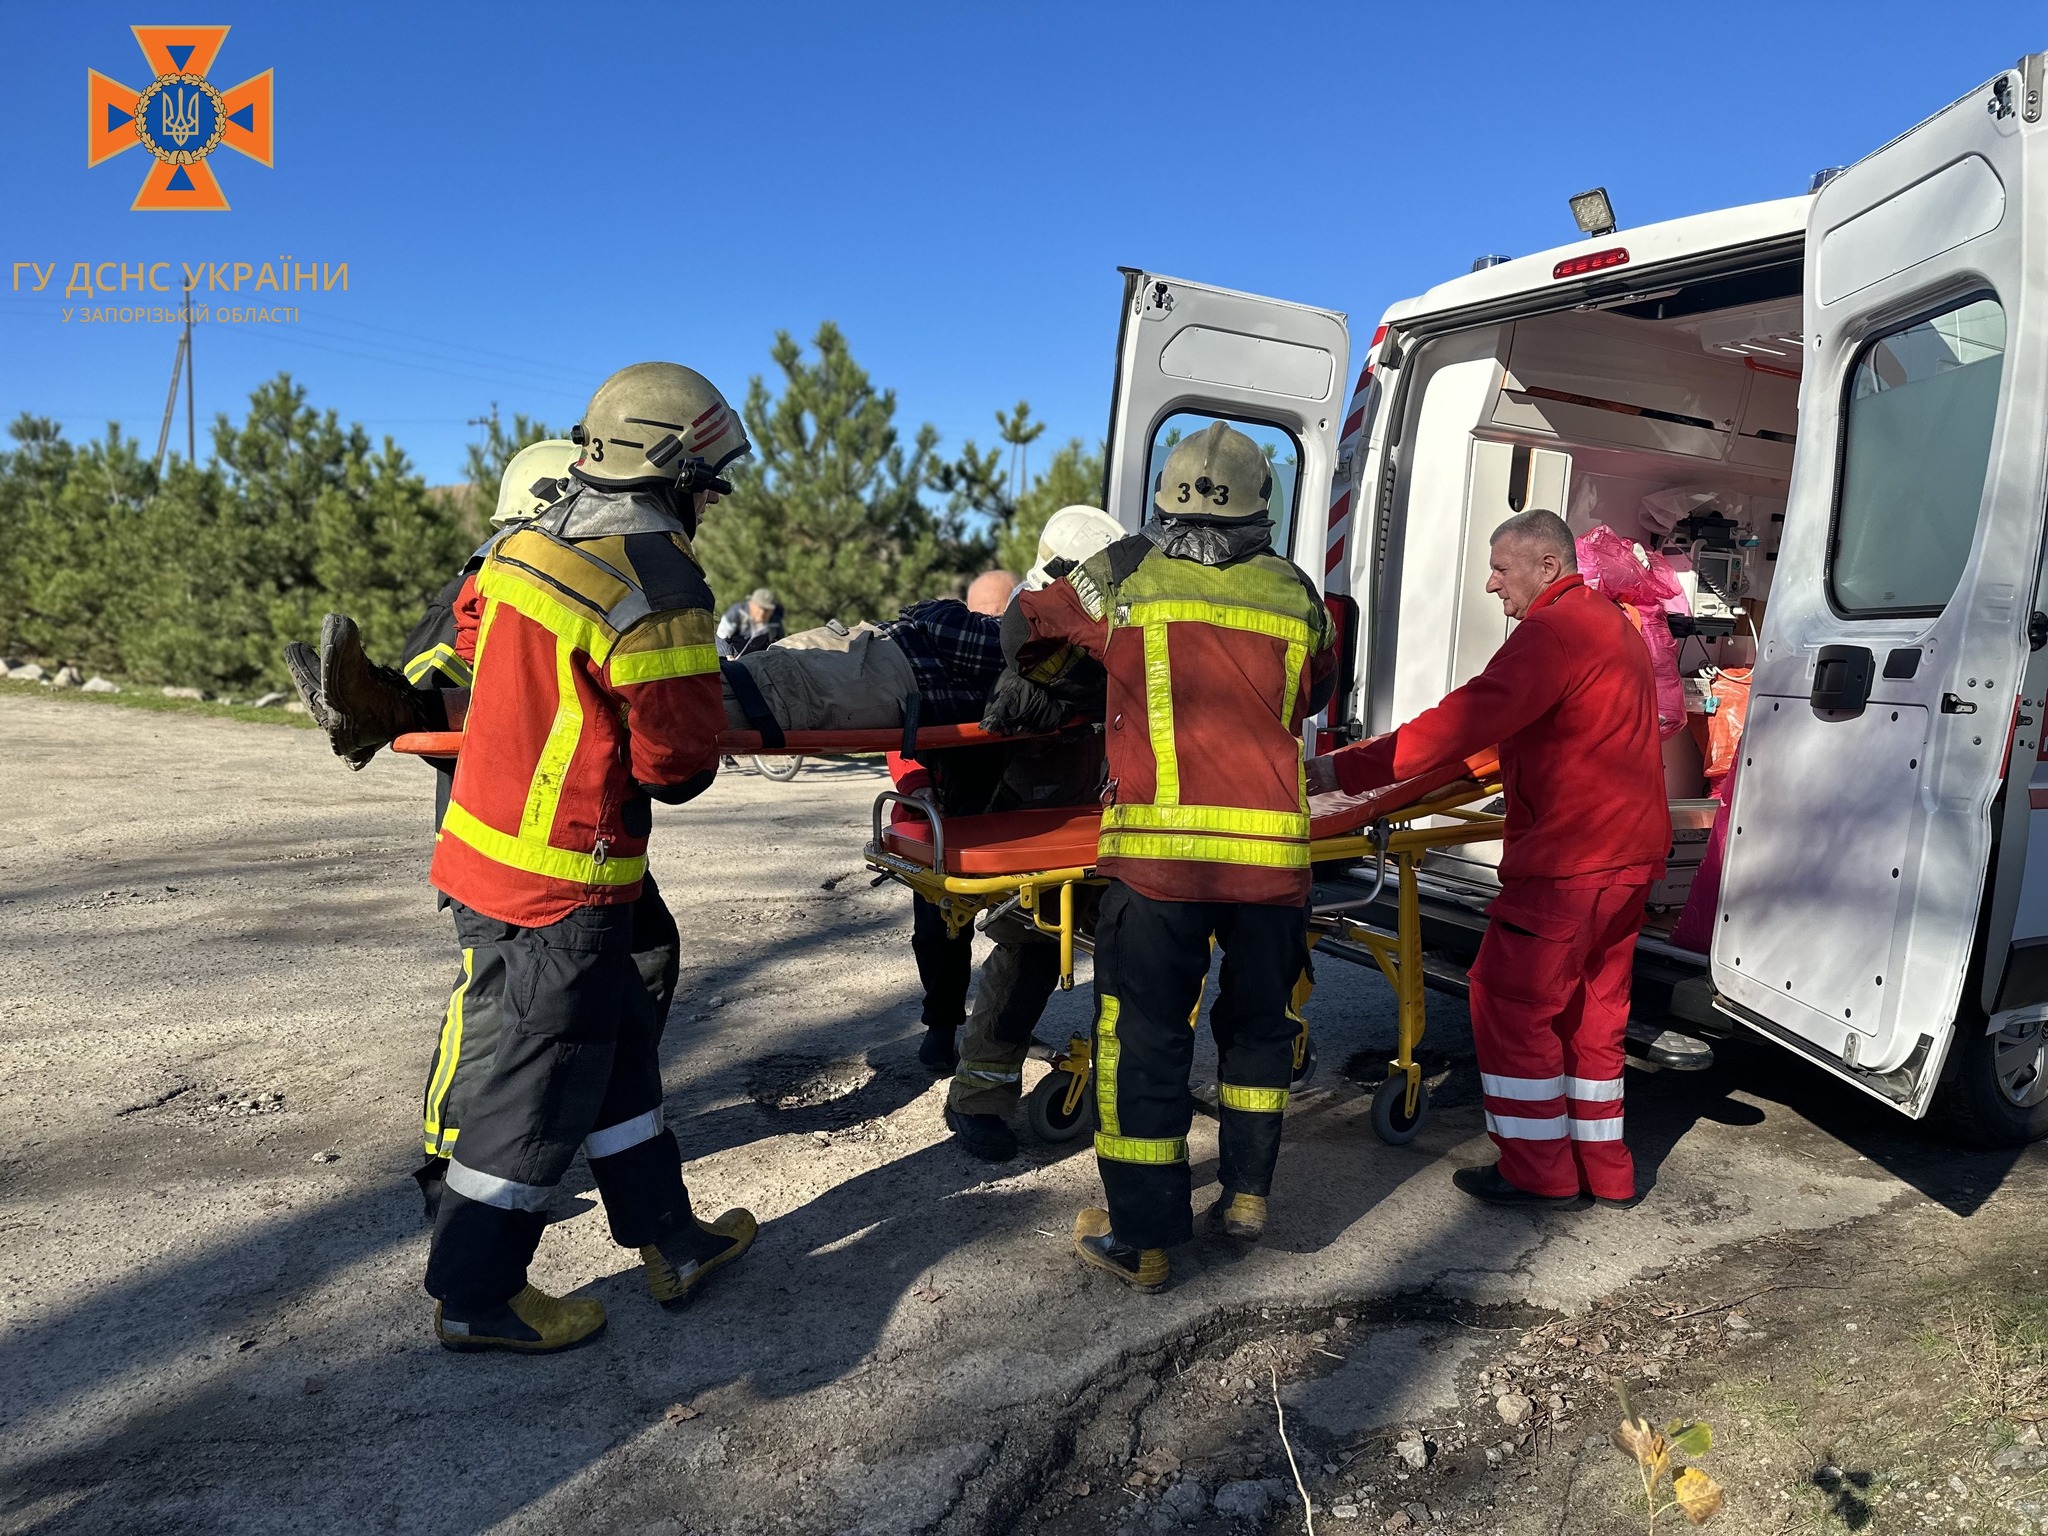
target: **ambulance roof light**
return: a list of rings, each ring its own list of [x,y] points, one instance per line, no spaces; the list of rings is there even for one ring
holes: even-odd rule
[[[1507,263],[1512,258],[1503,254],[1486,254],[1473,260],[1470,271],[1476,272]]]
[[[1618,226],[1607,190],[1603,187],[1597,187],[1570,197],[1568,201],[1577,227],[1587,236],[1596,237],[1612,233]]]

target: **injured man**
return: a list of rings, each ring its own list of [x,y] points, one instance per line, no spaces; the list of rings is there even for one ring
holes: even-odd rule
[[[949,598],[926,599],[904,608],[894,620],[848,628],[834,621],[721,663],[727,721],[732,728],[760,730],[771,723],[782,731],[836,731],[891,728],[904,725],[910,700],[916,699],[919,726],[979,722],[1005,664],[1000,639],[1001,615],[1012,593],[993,571],[970,587],[967,601]],[[1097,508],[1064,507],[1048,521],[1026,586],[1043,586],[1047,562],[1056,557],[1079,563],[1123,535],[1119,524]],[[993,577],[1001,591],[979,591]]]

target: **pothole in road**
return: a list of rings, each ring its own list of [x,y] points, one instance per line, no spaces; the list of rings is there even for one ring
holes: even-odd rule
[[[875,1069],[863,1059],[828,1060],[800,1055],[781,1055],[768,1057],[755,1065],[747,1083],[747,1095],[763,1108],[781,1111],[809,1109],[836,1103],[857,1093],[874,1079]]]

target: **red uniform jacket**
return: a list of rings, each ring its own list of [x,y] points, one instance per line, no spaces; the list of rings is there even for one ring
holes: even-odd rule
[[[434,885],[453,899],[500,921],[531,927],[550,925],[580,906],[632,902],[640,892],[651,820],[647,790],[666,796],[714,770],[724,717],[709,591],[683,534],[641,534],[568,542],[524,528],[501,541],[457,604],[457,652],[476,668],[462,749],[430,872]]]
[[[1650,658],[1641,638],[1613,602],[1570,574],[1547,588],[1482,672],[1396,732],[1336,753],[1337,781],[1351,795],[1440,768],[1498,742],[1506,800],[1505,850],[1501,878],[1564,878],[1664,863],[1671,837]]]
[[[1318,706],[1312,697],[1334,668],[1333,629],[1326,610],[1307,578],[1283,558],[1264,552],[1218,567],[1168,555],[1138,536],[1118,542],[1041,590],[1019,592],[1015,603],[1033,638],[1014,659],[1027,670],[1066,643],[1099,660],[1107,673],[1105,729],[1108,777],[1097,867],[1153,900],[1292,904],[1309,897],[1309,818],[1302,769],[1301,724]]]

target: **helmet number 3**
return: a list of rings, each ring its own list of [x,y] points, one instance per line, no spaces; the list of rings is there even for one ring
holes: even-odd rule
[[[593,461],[602,462],[604,458],[604,439],[600,436],[592,436],[588,444],[588,452]]]
[[[1211,481],[1205,476],[1192,483],[1179,481],[1177,502],[1184,504],[1189,502],[1191,490],[1218,506],[1226,506],[1229,500],[1229,485]]]

